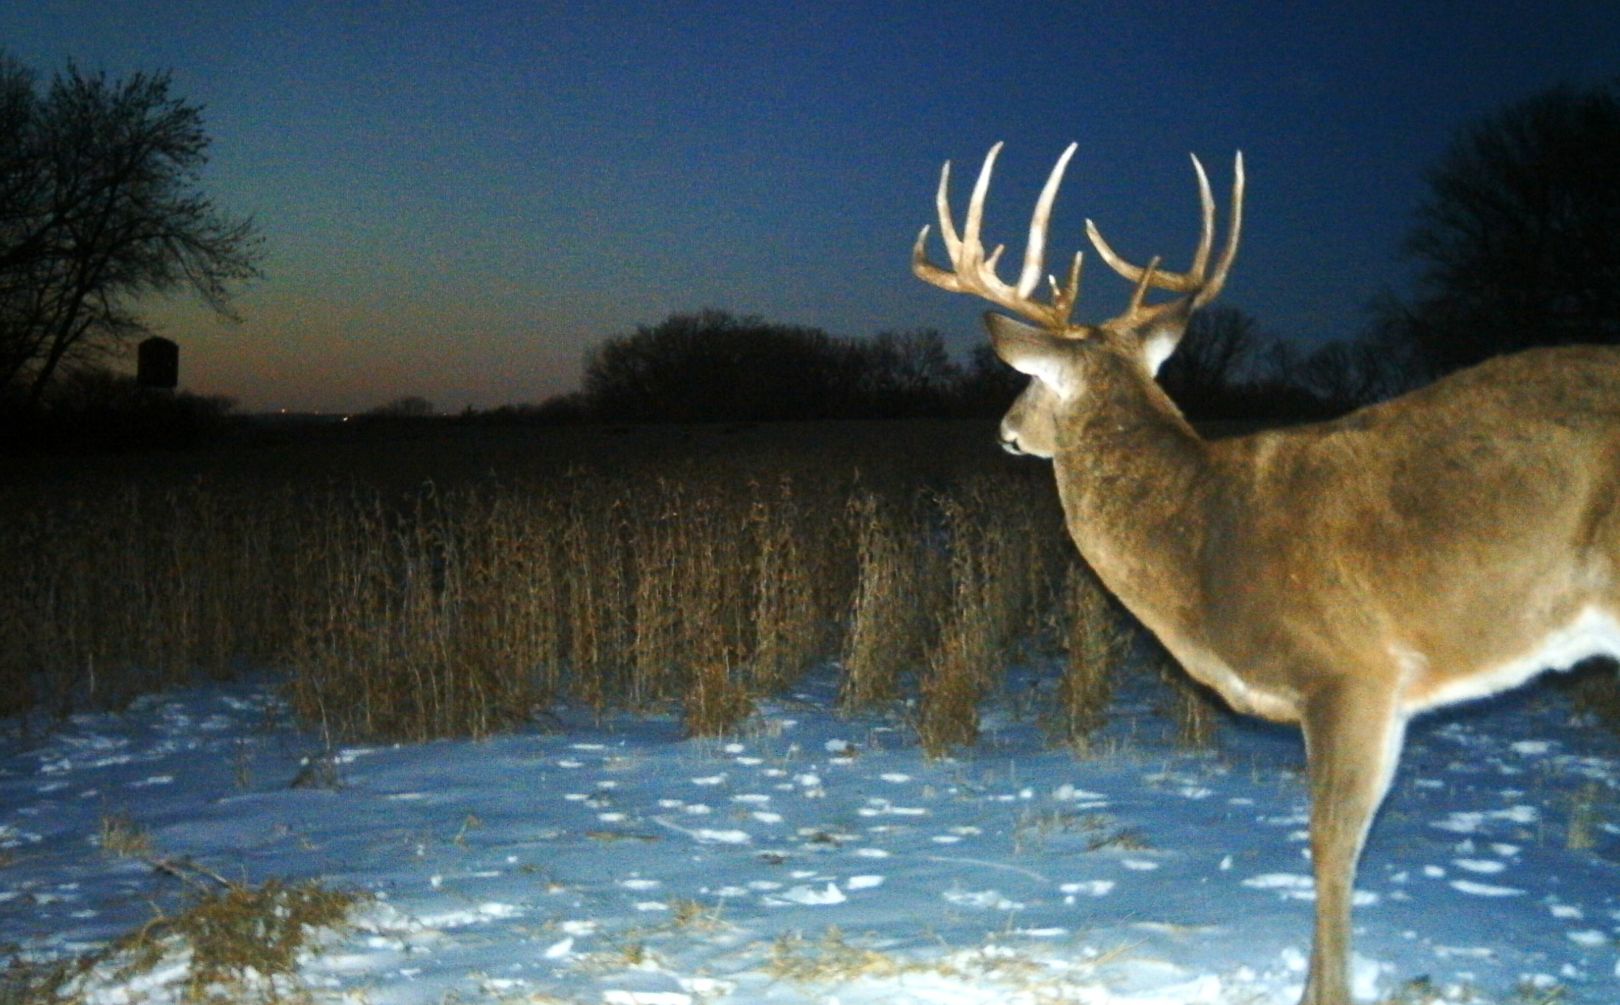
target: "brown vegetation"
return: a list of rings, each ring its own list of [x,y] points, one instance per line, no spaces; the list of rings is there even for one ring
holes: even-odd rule
[[[621,431],[559,430],[527,446],[488,435],[340,441],[153,460],[174,470],[132,470],[128,458],[79,461],[73,473],[39,470],[0,491],[9,518],[0,540],[0,624],[9,641],[0,654],[3,711],[60,714],[89,703],[118,705],[141,691],[248,668],[285,670],[294,708],[332,736],[408,739],[486,735],[522,723],[559,701],[594,709],[677,710],[691,735],[732,731],[763,697],[786,690],[813,664],[841,665],[840,701],[851,709],[917,694],[916,721],[927,749],[938,754],[974,739],[978,705],[1025,643],[1058,625],[1076,659],[1109,661],[1113,625],[1092,610],[1071,626],[1065,609],[1082,603],[1074,560],[1041,467],[999,457],[977,424],[948,422]],[[1065,685],[1065,704],[1107,699],[1106,688]],[[1101,713],[1071,709],[1071,734]]]
[[[1063,581],[1062,601],[1057,611],[1052,633],[1061,640],[1066,666],[1060,680],[1049,725],[1052,733],[1080,755],[1092,754],[1094,734],[1104,725],[1104,715],[1114,692],[1114,672],[1130,641],[1107,594],[1090,569],[1078,562],[1071,563]]]

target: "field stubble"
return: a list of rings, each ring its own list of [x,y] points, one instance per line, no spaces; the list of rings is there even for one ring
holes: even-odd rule
[[[1058,732],[1079,748],[1100,719],[1107,665],[1119,657],[1118,620],[1068,544],[1046,466],[1000,457],[978,423],[930,422],[729,428],[519,431],[456,430],[250,447],[135,464],[120,458],[37,472],[1,490],[0,581],[17,585],[0,594],[0,713],[64,714],[85,703],[117,705],[141,691],[257,667],[284,669],[295,710],[336,738],[422,739],[485,735],[520,724],[560,700],[599,709],[678,707],[689,734],[712,735],[734,729],[761,697],[783,691],[810,666],[831,661],[842,670],[840,700],[848,709],[915,696],[912,715],[925,749],[938,754],[975,740],[978,702],[998,685],[1003,667],[1039,644],[1068,655]]]

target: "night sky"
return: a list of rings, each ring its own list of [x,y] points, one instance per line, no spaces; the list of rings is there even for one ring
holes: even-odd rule
[[[1399,252],[1430,167],[1464,123],[1559,82],[1590,86],[1620,75],[1620,3],[1608,0],[1346,3],[641,3],[11,2],[0,5],[0,47],[47,77],[71,58],[88,71],[172,70],[177,94],[202,105],[214,147],[203,185],[228,210],[255,215],[267,239],[266,277],[237,300],[243,323],[221,323],[190,303],[150,303],[147,318],[181,345],[184,387],[236,398],[243,409],[358,410],[413,393],[448,411],[538,400],[576,387],[586,346],[678,312],[712,307],[854,335],[934,326],[962,351],[978,340],[981,305],[913,280],[907,262],[918,227],[929,221],[940,162],[956,162],[959,204],[987,146],[1005,139],[987,237],[1009,243],[1013,271],[1036,188],[1070,139],[1080,143],[1055,219],[1051,250],[1062,259],[1081,245],[1088,215],[1124,255],[1184,269],[1197,234],[1196,193],[1187,153],[1201,155],[1224,207],[1233,151],[1243,149],[1250,180],[1243,246],[1222,302],[1244,309],[1275,335],[1314,340],[1355,335],[1379,291],[1403,292],[1413,267]],[[1128,287],[1093,263],[1077,317],[1096,319],[1122,310]]]

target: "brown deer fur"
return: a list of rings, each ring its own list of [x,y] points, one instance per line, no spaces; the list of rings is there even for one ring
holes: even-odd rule
[[[1154,380],[1154,372],[1181,336],[1191,312],[1217,294],[1234,257],[1243,179],[1239,160],[1232,235],[1212,275],[1205,276],[1214,212],[1200,167],[1205,227],[1193,268],[1181,275],[1123,263],[1091,228],[1099,254],[1138,287],[1127,313],[1097,326],[1069,324],[1079,271],[1045,303],[1031,301],[1030,264],[1015,288],[1000,282],[977,237],[994,149],[975,191],[962,238],[950,226],[942,177],[939,214],[954,272],[927,264],[920,236],[913,266],[921,278],[955,291],[972,292],[1036,321],[1036,328],[995,313],[985,317],[998,355],[1033,380],[1002,422],[1002,443],[1011,451],[1051,458],[1070,535],[1100,578],[1186,668],[1241,711],[1303,726],[1308,757],[1317,919],[1305,1005],[1348,1005],[1350,906],[1356,860],[1396,766],[1407,721],[1417,712],[1513,687],[1541,670],[1620,651],[1620,350],[1596,347],[1545,348],[1496,359],[1338,420],[1215,441],[1201,439]],[[1030,231],[1035,269],[1064,156],[1050,179]],[[1185,294],[1171,303],[1145,307],[1142,295],[1152,286]]]

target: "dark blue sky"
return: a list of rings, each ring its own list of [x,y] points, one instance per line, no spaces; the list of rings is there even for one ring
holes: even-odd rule
[[[990,208],[989,237],[1020,250],[1033,193],[1066,142],[1080,141],[1056,217],[1051,249],[1066,259],[1090,215],[1123,254],[1184,268],[1196,235],[1196,197],[1187,152],[1201,155],[1224,205],[1233,150],[1244,150],[1250,182],[1244,244],[1222,302],[1248,310],[1272,333],[1305,339],[1352,336],[1380,290],[1402,290],[1412,268],[1398,252],[1430,166],[1465,122],[1561,81],[1590,85],[1620,75],[1620,4],[1607,0],[1350,3],[913,3],[179,2],[22,0],[0,6],[0,47],[47,75],[71,58],[88,70],[172,70],[178,93],[203,105],[214,145],[205,185],[229,209],[256,214],[268,239],[267,277],[241,298],[242,325],[219,324],[189,305],[154,303],[148,315],[182,344],[182,382],[192,390],[236,396],[244,408],[358,409],[417,393],[446,409],[536,400],[575,387],[586,346],[678,312],[712,306],[850,335],[931,326],[964,350],[978,339],[980,305],[913,280],[907,261],[916,230],[931,219],[938,165],[949,157],[969,176],[992,141],[1007,140]],[[1093,265],[1077,317],[1116,314],[1129,290]]]

